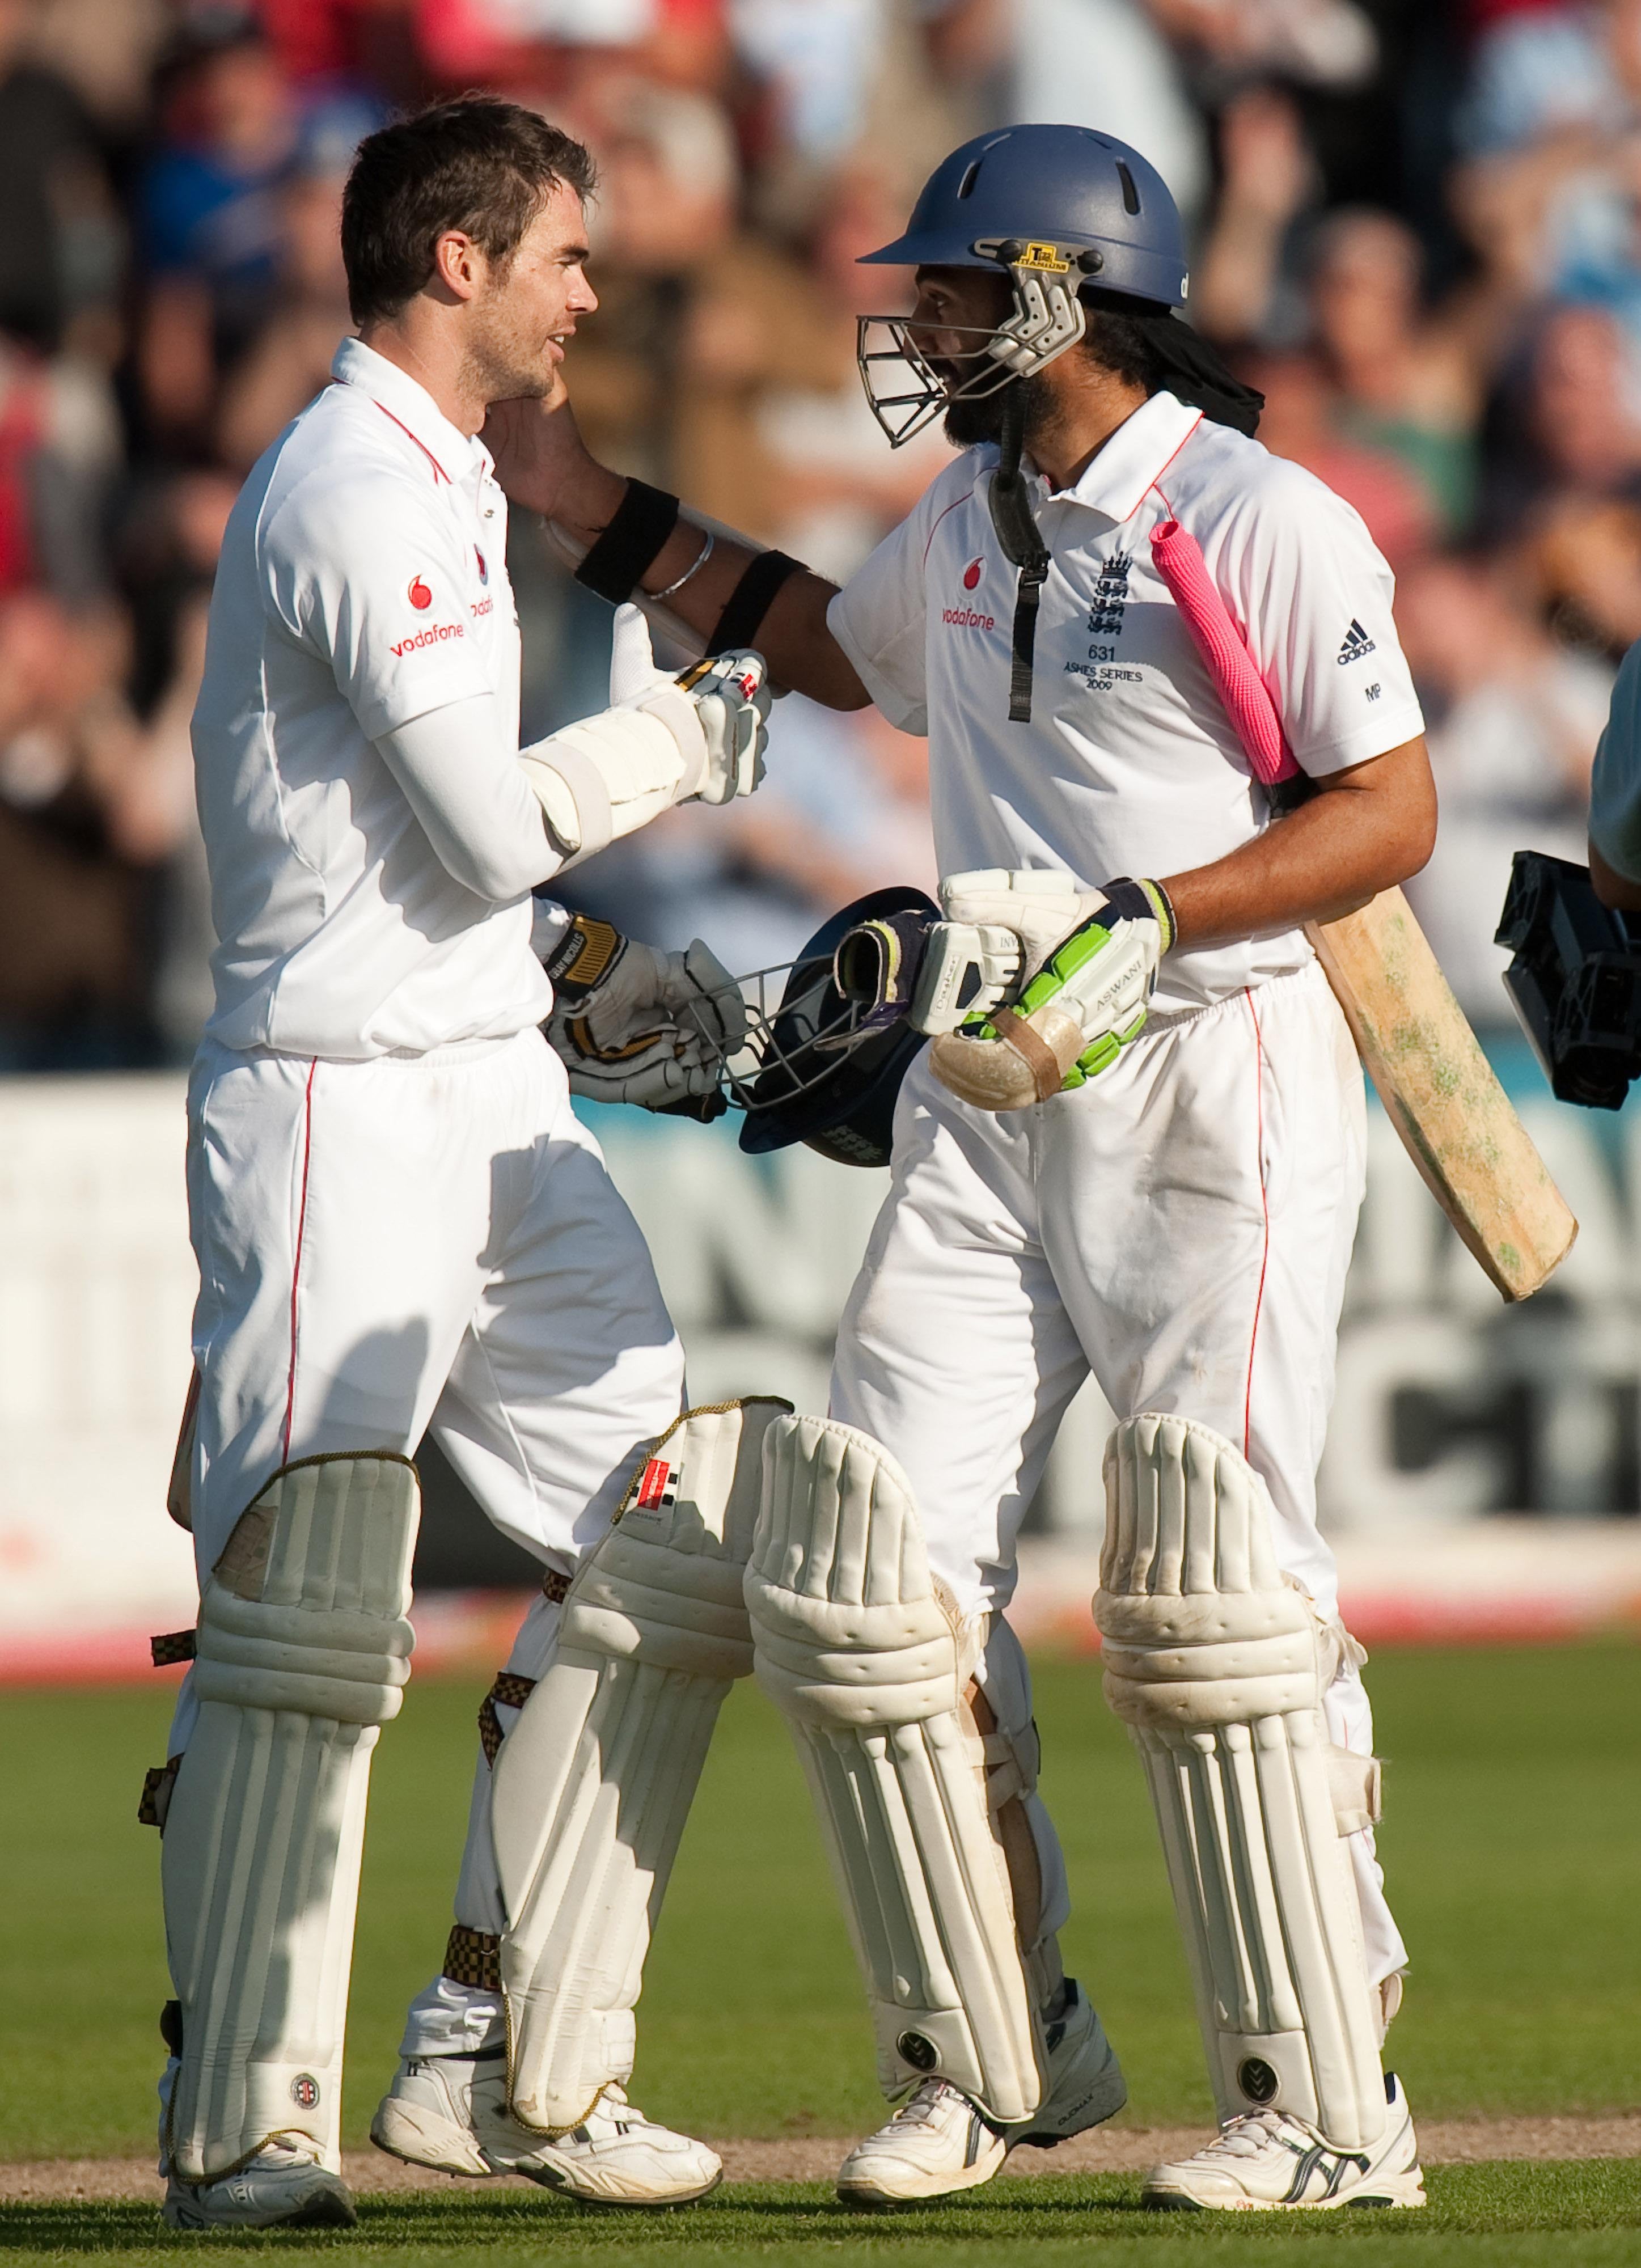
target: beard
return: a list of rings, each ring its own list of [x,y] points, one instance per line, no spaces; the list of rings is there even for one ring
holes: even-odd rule
[[[1014,380],[987,396],[951,401],[945,413],[942,428],[948,440],[958,448],[1000,443],[1005,402],[1012,397],[1023,400],[1025,410],[1025,446],[1046,431],[1055,414],[1055,401],[1041,374]]]
[[[485,312],[485,320],[475,325],[468,344],[467,378],[472,390],[486,401],[524,398],[542,399],[552,393],[556,381],[556,368],[543,352],[539,336],[512,318],[504,300],[497,297]]]

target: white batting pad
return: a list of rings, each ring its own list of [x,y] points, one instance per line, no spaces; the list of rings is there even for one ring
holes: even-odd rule
[[[415,1468],[405,1457],[386,1451],[301,1460],[280,1469],[238,1521],[202,1595],[194,1680],[200,1716],[178,1771],[163,1833],[162,1876],[170,1963],[182,2012],[183,2047],[169,2111],[169,2155],[180,2177],[195,2183],[227,2175],[276,2134],[301,2133],[319,2144],[328,2169],[339,2172],[338,2125],[344,2026],[370,1762],[379,1727],[398,1713],[414,1638],[406,1615],[420,1499]]]
[[[765,1447],[764,1499],[746,1580],[758,1681],[787,1717],[809,1780],[869,1994],[884,2089],[891,2097],[932,2072],[961,2088],[996,2120],[1010,2124],[1032,2115],[1041,2095],[1038,2052],[1003,1850],[987,1805],[984,1750],[964,1697],[984,1624],[963,1634],[953,1605],[931,1579],[910,1487],[891,1456],[868,1436],[836,1421],[789,1417],[769,1427]]]
[[[1298,2114],[1341,2149],[1365,2147],[1383,2132],[1387,2114],[1372,1993],[1365,1965],[1357,1897],[1341,1836],[1357,1817],[1337,1815],[1329,1781],[1334,1762],[1320,1704],[1336,1644],[1306,1596],[1278,1571],[1264,1485],[1232,1444],[1201,1424],[1149,1413],[1118,1425],[1106,1451],[1107,1521],[1095,1616],[1103,1639],[1106,1697],[1128,1724],[1146,1766],[1222,2120],[1267,2105]],[[1365,1798],[1359,1764],[1349,1794],[1358,1809]]]
[[[643,1962],[720,1706],[732,1682],[753,1668],[742,1579],[756,1517],[764,1433],[791,1404],[759,1397],[685,1413],[638,1469],[610,1532],[578,1572],[565,1602],[556,1654],[499,1750],[492,1778],[492,1835],[507,1915],[499,1956],[511,2040],[511,2088],[513,2113],[532,2130],[559,2134],[580,2124],[606,2085],[630,2075]]]

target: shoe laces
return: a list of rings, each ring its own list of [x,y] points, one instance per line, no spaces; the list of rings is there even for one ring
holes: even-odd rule
[[[930,2124],[936,2118],[947,2097],[953,2098],[966,2108],[970,2107],[960,2091],[939,2077],[930,2077],[921,2081],[911,2095],[897,2110],[891,2124],[907,2125]]]
[[[1218,2136],[1196,2154],[1203,2159],[1222,2158],[1246,2160],[1258,2155],[1273,2143],[1287,2144],[1284,2115],[1269,2109],[1236,2116],[1226,2124]]]
[[[630,2104],[622,2084],[611,2081],[605,2086],[586,2118],[576,2132],[590,2139],[596,2139],[595,2130],[601,2123],[612,2127],[619,2134],[649,2124],[641,2110]]]
[[[250,2165],[283,2166],[299,2163],[320,2164],[321,2155],[318,2144],[307,2136],[295,2133],[282,2133],[269,2137],[250,2161]]]

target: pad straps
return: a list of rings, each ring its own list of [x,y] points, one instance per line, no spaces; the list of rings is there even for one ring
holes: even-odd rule
[[[1025,396],[1018,380],[1009,386],[1003,397],[999,462],[991,479],[989,501],[993,525],[1004,553],[1019,570],[1013,623],[1009,714],[1012,722],[1030,722],[1038,605],[1051,562],[1035,523],[1019,467],[1024,438]]]

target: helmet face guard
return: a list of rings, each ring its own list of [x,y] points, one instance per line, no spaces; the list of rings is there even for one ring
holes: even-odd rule
[[[1063,254],[1058,247],[1042,243],[1019,244],[1012,240],[974,248],[996,260],[1011,279],[1013,307],[1004,323],[995,328],[917,323],[908,315],[867,315],[857,318],[857,362],[868,404],[893,448],[926,430],[954,401],[989,399],[1014,379],[1040,372],[1085,335],[1087,315],[1077,289],[1082,272],[1093,272],[1103,261],[1099,251]],[[917,341],[937,330],[944,335],[975,342],[950,358],[931,358]],[[975,366],[955,379],[944,372],[957,360]]]
[[[726,1099],[746,1114],[739,1141],[744,1152],[763,1154],[802,1142],[842,1163],[875,1167],[887,1163],[894,1101],[906,1069],[927,1040],[906,1020],[923,941],[941,917],[932,901],[913,887],[875,891],[847,906],[821,926],[794,961],[751,973],[740,981],[747,1003],[747,1044],[722,1060],[721,1079]]]
[[[916,335],[948,326],[913,327],[904,315],[865,318],[858,328],[857,360],[869,403],[893,446],[924,430],[953,400],[981,399],[1004,387],[1011,378],[1034,376],[1084,336],[1087,317],[1078,296],[1085,284],[1156,306],[1178,307],[1185,303],[1188,279],[1183,233],[1177,209],[1163,179],[1138,151],[1113,136],[1079,127],[1042,124],[1012,127],[976,137],[949,154],[924,185],[902,236],[865,256],[863,264],[987,269],[1007,276],[1013,290],[1012,312],[996,330],[972,330],[975,344],[960,357],[975,367],[956,377],[931,359]]]

